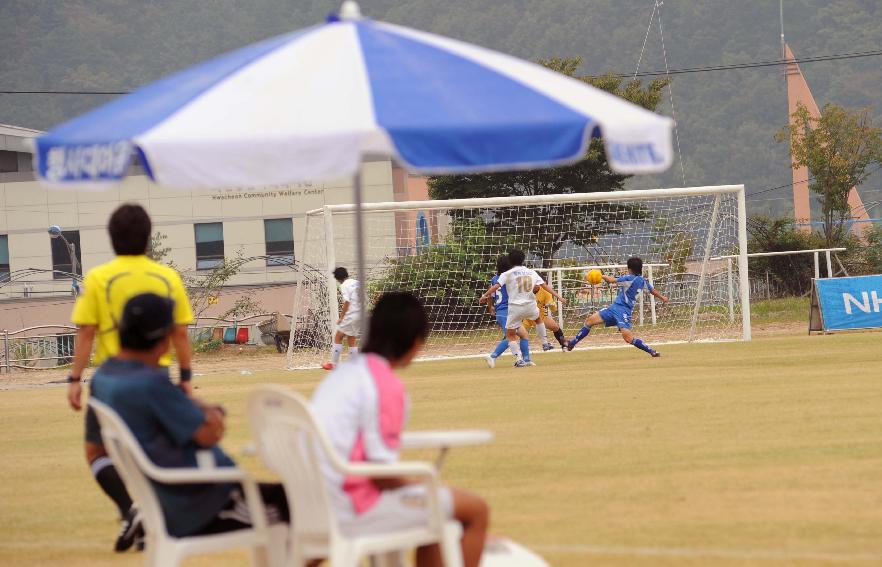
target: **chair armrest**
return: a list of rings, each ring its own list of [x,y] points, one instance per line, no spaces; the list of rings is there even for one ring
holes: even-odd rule
[[[380,463],[347,463],[342,467],[345,474],[373,478],[393,477],[402,476],[425,478],[435,480],[437,477],[437,472],[434,466],[428,463],[415,461],[410,462]]]
[[[219,467],[211,469],[199,468],[163,468],[154,466],[144,471],[148,477],[155,481],[167,484],[238,482],[247,482],[252,480],[247,472],[236,467]]]

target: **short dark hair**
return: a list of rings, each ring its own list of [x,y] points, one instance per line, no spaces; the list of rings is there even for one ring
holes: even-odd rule
[[[497,274],[501,274],[511,269],[512,265],[507,255],[502,255],[497,258],[496,267]]]
[[[627,260],[627,267],[630,271],[636,275],[642,275],[642,269],[643,263],[641,258],[637,257],[632,257]]]
[[[367,343],[362,350],[368,353],[375,353],[387,359],[398,359],[407,353],[418,340],[425,340],[429,333],[429,324],[426,312],[422,304],[413,294],[405,292],[390,292],[382,295],[376,303],[370,316],[368,338]]]
[[[151,219],[142,205],[127,203],[118,207],[112,214],[108,223],[108,229],[113,249],[117,255],[144,255],[147,251],[152,229]]]
[[[521,250],[517,249],[513,249],[509,251],[508,257],[513,266],[523,266],[525,259],[525,253]]]
[[[132,297],[124,306],[122,316],[118,326],[118,330],[121,348],[138,351],[149,351],[168,335],[174,324],[172,300],[152,293],[144,293]]]
[[[349,277],[349,273],[345,267],[337,267],[333,272],[333,276],[336,280],[341,281],[345,281]]]

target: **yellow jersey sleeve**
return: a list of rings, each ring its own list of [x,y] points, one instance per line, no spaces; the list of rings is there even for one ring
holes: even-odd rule
[[[192,310],[187,292],[179,275],[172,270],[171,280],[171,296],[174,303],[174,311],[173,315],[174,321],[177,325],[187,325],[193,322],[194,318]]]
[[[99,311],[100,307],[99,299],[100,291],[96,284],[94,275],[90,271],[86,276],[82,285],[82,292],[77,298],[71,316],[72,323],[85,326],[94,325],[98,325],[100,315]]]

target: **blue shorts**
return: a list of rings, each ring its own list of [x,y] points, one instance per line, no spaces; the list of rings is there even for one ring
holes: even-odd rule
[[[599,313],[604,322],[606,327],[616,326],[620,329],[631,329],[631,311],[611,305],[600,310]]]

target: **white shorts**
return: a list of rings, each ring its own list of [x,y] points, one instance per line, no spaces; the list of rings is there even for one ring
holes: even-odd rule
[[[361,319],[360,312],[354,313],[347,313],[337,327],[337,331],[342,333],[347,336],[356,337],[360,335],[361,327]]]
[[[366,512],[349,521],[341,522],[341,530],[349,537],[384,533],[428,525],[428,505],[426,497],[426,486],[422,484],[415,484],[396,489],[383,491],[375,504]],[[439,490],[439,503],[446,518],[450,520],[453,516],[453,503],[450,489],[442,486]]]
[[[523,320],[537,320],[540,316],[539,308],[535,302],[530,302],[532,303],[520,305],[514,304],[509,304],[508,309],[508,313],[506,323],[506,329],[516,329],[521,325]]]

